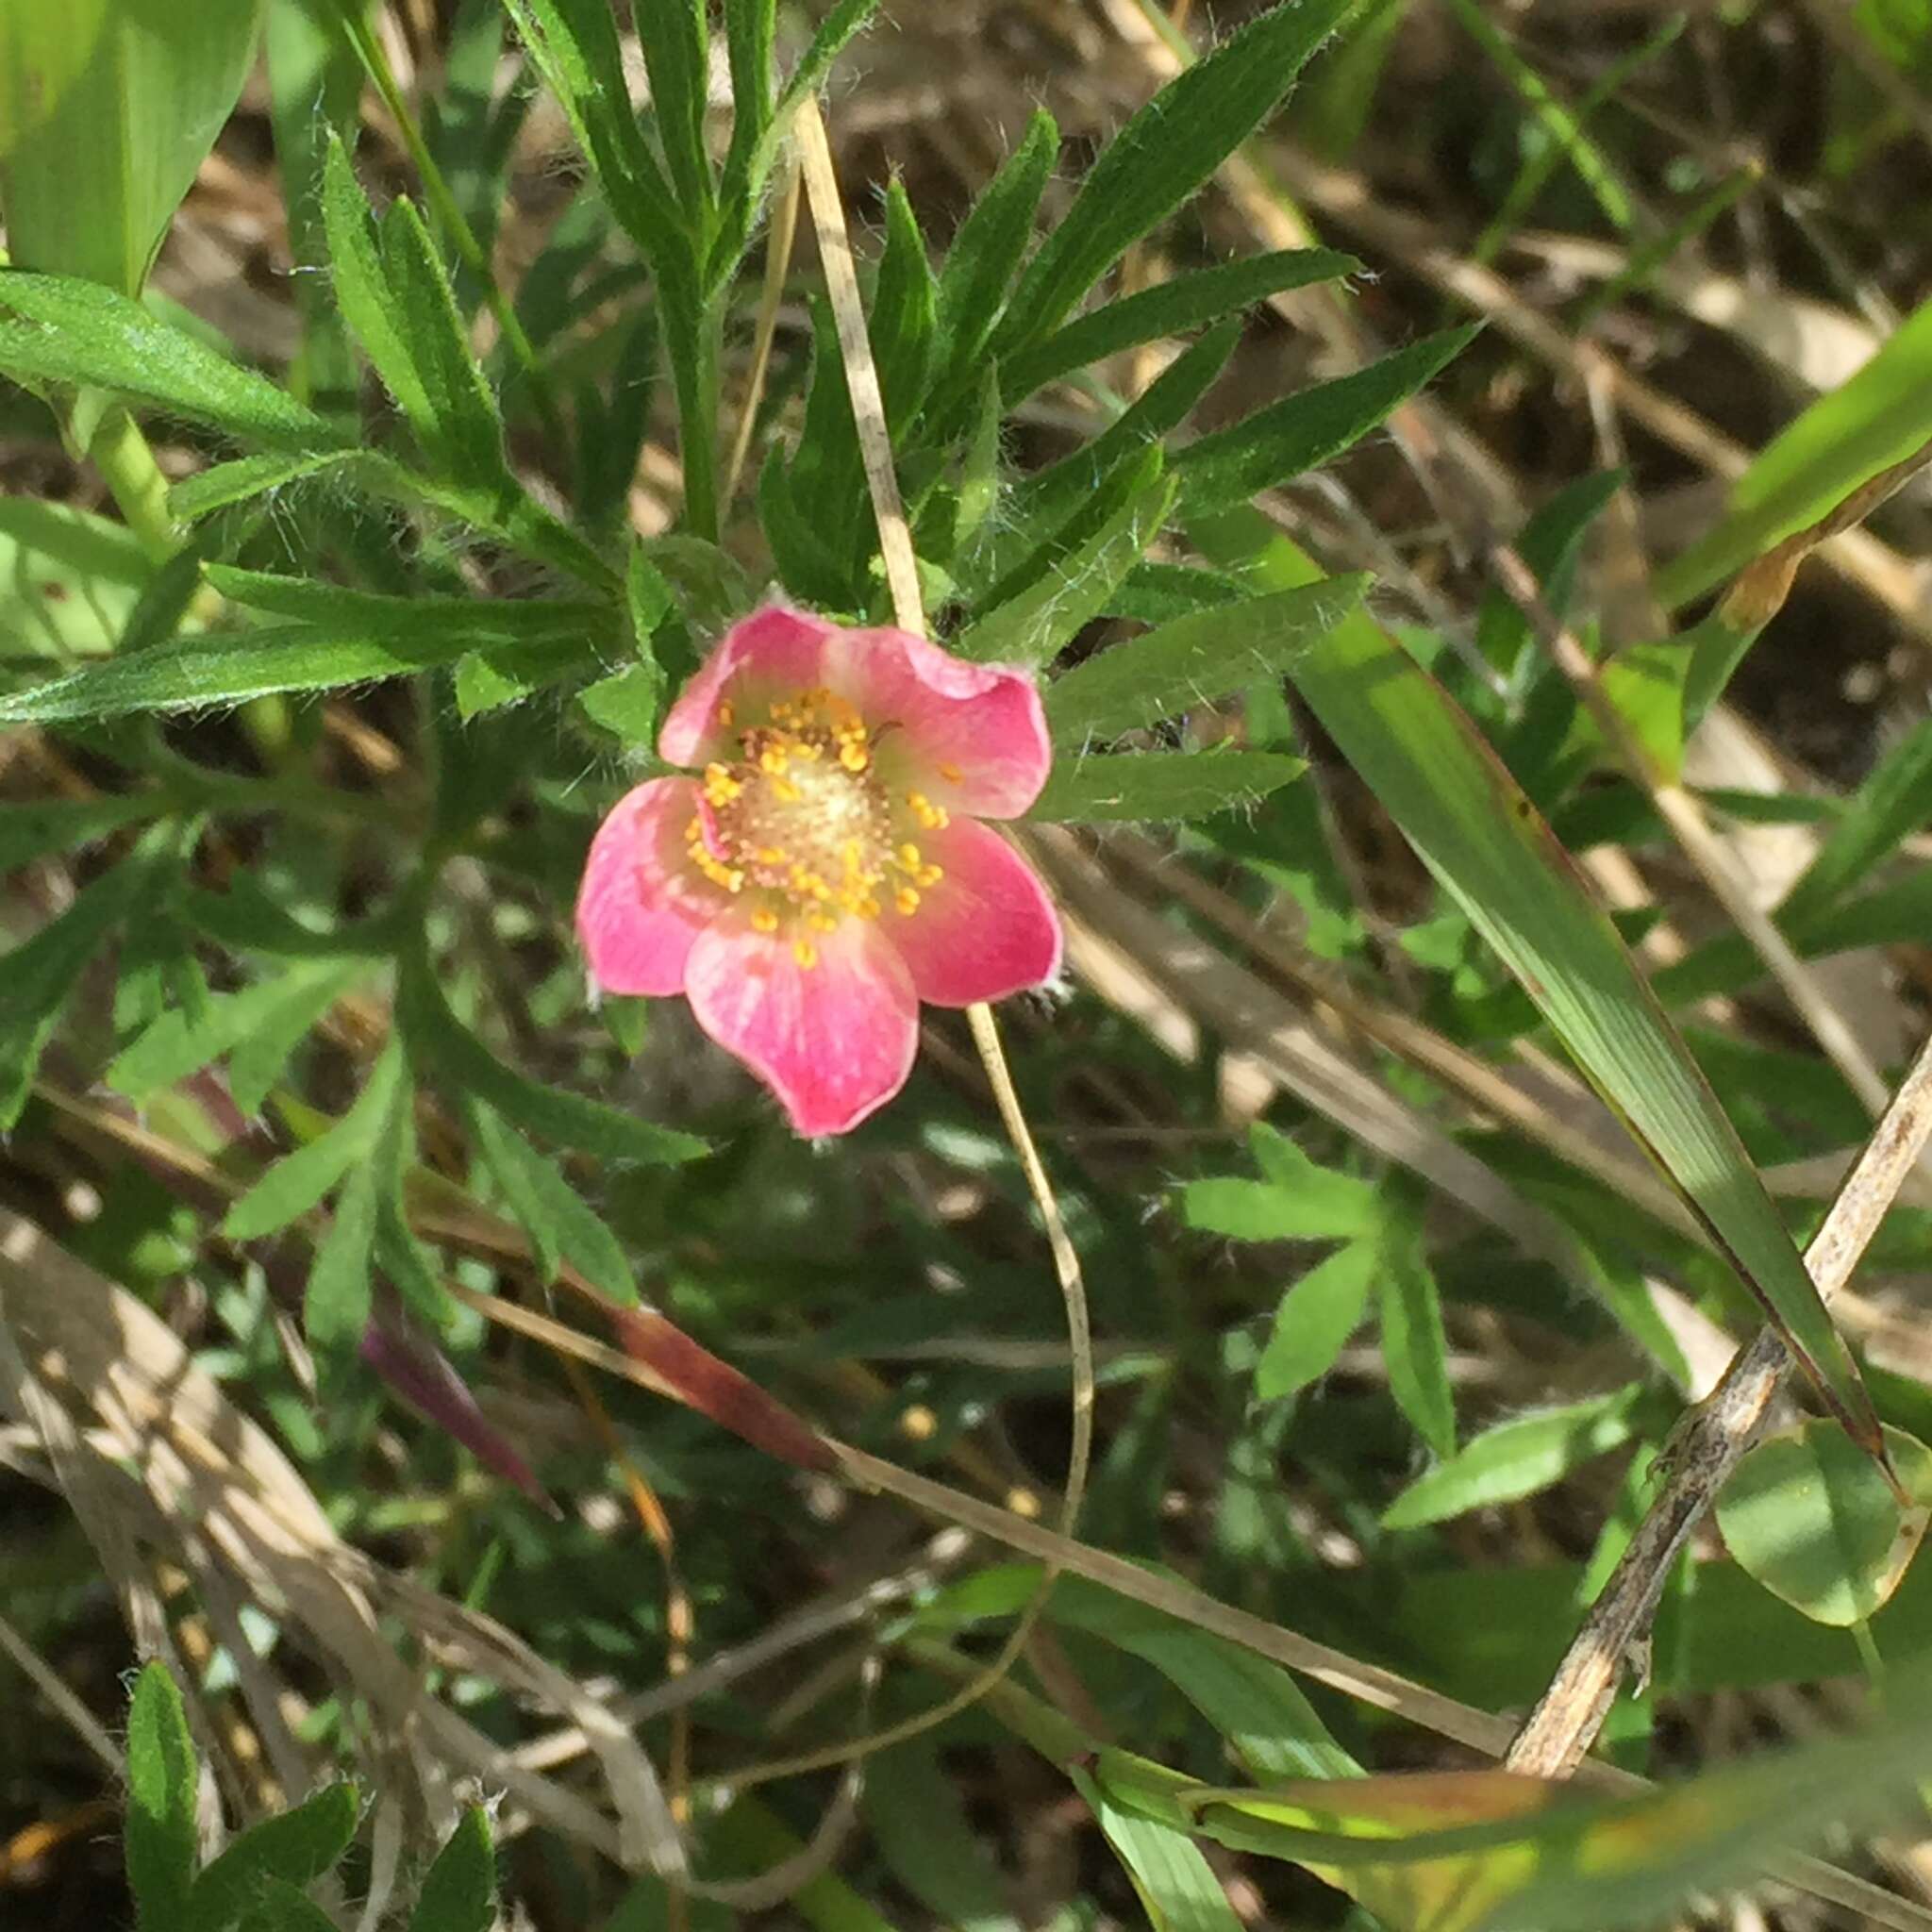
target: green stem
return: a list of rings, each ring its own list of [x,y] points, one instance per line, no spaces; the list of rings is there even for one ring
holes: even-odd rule
[[[107,484],[125,522],[155,564],[168,563],[181,547],[184,532],[168,508],[168,484],[142,430],[123,405],[111,404],[102,411],[86,451]],[[75,424],[82,407],[77,401],[66,417],[71,429]]]

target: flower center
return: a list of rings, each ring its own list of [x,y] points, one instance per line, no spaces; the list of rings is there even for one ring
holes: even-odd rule
[[[769,707],[768,722],[747,725],[738,733],[738,758],[706,766],[699,813],[687,827],[688,853],[697,871],[732,894],[750,893],[752,926],[765,933],[791,930],[794,957],[808,969],[818,961],[815,935],[834,932],[846,915],[875,920],[888,901],[902,917],[917,912],[921,892],[941,881],[941,869],[925,861],[909,831],[942,829],[949,815],[916,790],[893,794],[877,771],[871,730],[855,706],[826,690],[816,690]],[[722,724],[734,723],[727,702],[718,708]]]

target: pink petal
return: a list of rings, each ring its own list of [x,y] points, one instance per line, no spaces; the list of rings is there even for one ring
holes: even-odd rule
[[[1060,922],[1043,884],[1024,858],[997,833],[969,819],[922,837],[923,858],[942,867],[942,880],[922,892],[918,909],[908,917],[888,908],[880,924],[905,960],[920,999],[935,1005],[954,1008],[996,999],[1052,979],[1059,969],[1062,939]]]
[[[742,722],[759,698],[788,697],[823,684],[822,664],[824,642],[838,628],[824,621],[773,603],[761,608],[732,627],[685,686],[665,718],[658,740],[658,755],[668,763],[688,767],[701,764],[725,748],[728,735],[715,715],[721,699],[730,695]]]
[[[648,780],[625,795],[598,827],[587,861],[576,906],[576,929],[593,978],[604,991],[624,994],[671,995],[682,991],[686,958],[697,935],[730,903],[728,895],[695,873],[689,864],[685,833],[701,798],[697,784],[681,777]]]
[[[825,642],[823,682],[858,705],[893,774],[943,807],[980,817],[1011,818],[1024,811],[1039,794],[1050,769],[1051,747],[1041,697],[1033,677],[1013,668],[969,662],[905,631],[837,630]]]
[[[744,1062],[774,1090],[799,1135],[821,1136],[845,1132],[896,1094],[909,1073],[917,1044],[917,1002],[908,970],[876,923],[847,919],[836,932],[816,939],[820,957],[810,969],[798,964],[789,937],[755,934],[741,918],[722,919],[697,939],[687,960],[685,987],[693,1013],[706,1033]]]

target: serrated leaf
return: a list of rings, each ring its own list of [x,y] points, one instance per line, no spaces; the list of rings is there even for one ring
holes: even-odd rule
[[[409,1923],[408,1932],[490,1932],[495,1917],[495,1875],[493,1847],[487,1816],[480,1807],[469,1807],[429,1871]]]
[[[0,272],[0,312],[14,319],[0,323],[0,373],[31,385],[52,382],[98,387],[246,439],[311,452],[340,445],[340,439],[327,424],[267,378],[229,360],[184,330],[159,320],[139,304],[104,287],[59,276]]]
[[[1270,1402],[1294,1393],[1319,1380],[1331,1370],[1344,1346],[1364,1321],[1379,1265],[1378,1252],[1373,1241],[1353,1241],[1308,1271],[1281,1297],[1270,1334],[1255,1371],[1255,1398]]]
[[[360,1805],[356,1786],[345,1781],[328,1786],[288,1812],[261,1819],[238,1837],[197,1875],[188,1900],[188,1932],[225,1932],[238,1922],[272,1878],[299,1890],[332,1868],[354,1838]]]
[[[1740,1279],[1761,1302],[1800,1363],[1865,1449],[1879,1450],[1878,1425],[1854,1360],[1822,1304],[1785,1224],[1728,1118],[1605,912],[1529,798],[1441,685],[1359,609],[1317,641],[1291,667],[1294,681],[1321,722],[1435,875],[1521,982],[1586,1075],[1681,1192]],[[1194,526],[1197,540],[1217,561],[1246,564],[1261,580],[1283,588],[1319,575],[1312,563],[1255,512],[1242,510]]]
[[[1347,375],[1304,389],[1183,448],[1174,458],[1174,470],[1182,484],[1183,503],[1190,515],[1207,514],[1244,503],[1261,490],[1275,487],[1321,464],[1352,446],[1442,370],[1480,330],[1469,325],[1434,334]]]
[[[530,1080],[505,1065],[450,1012],[419,949],[405,955],[398,989],[398,1014],[415,1054],[441,1070],[458,1091],[474,1094],[514,1123],[546,1140],[609,1159],[676,1163],[707,1153],[706,1142],[692,1136],[656,1125],[596,1100]]]
[[[1026,817],[1043,822],[1167,821],[1196,819],[1251,804],[1299,776],[1307,767],[1304,759],[1274,753],[1216,751],[1192,754],[1162,753],[1105,755],[1058,763]]]
[[[1384,1219],[1376,1190],[1366,1181],[1324,1168],[1300,1156],[1304,1172],[1291,1185],[1238,1178],[1210,1178],[1186,1183],[1181,1191],[1183,1216],[1190,1227],[1237,1240],[1255,1241],[1281,1240],[1354,1240],[1375,1231]]]
[[[1358,602],[1367,578],[1344,575],[1300,591],[1267,594],[1176,620],[1091,657],[1052,682],[1044,701],[1055,744],[1074,748],[1115,737],[1244,688],[1257,679],[1278,677],[1309,639],[1331,627]]]
[[[227,1239],[242,1241],[261,1238],[290,1224],[317,1206],[351,1169],[364,1166],[375,1154],[391,1115],[402,1079],[403,1060],[399,1047],[392,1042],[375,1061],[354,1104],[325,1133],[275,1162],[228,1210],[222,1226]]]
[[[1306,61],[1349,12],[1348,0],[1299,0],[1258,15],[1159,91],[1107,146],[1083,180],[1078,193],[1024,275],[995,340],[1002,358],[1057,327],[1126,248],[1183,205],[1278,105]]]
[[[124,1829],[126,1874],[135,1902],[139,1932],[188,1932],[187,1907],[198,1856],[196,1814],[197,1765],[181,1693],[169,1669],[158,1660],[147,1663],[136,1683],[127,1731],[127,1806]]]
[[[1474,1437],[1466,1445],[1406,1488],[1382,1515],[1384,1528],[1409,1528],[1521,1499],[1551,1486],[1586,1461],[1624,1445],[1636,1432],[1642,1385],[1631,1384],[1606,1395],[1510,1419]],[[1837,1430],[1848,1452],[1869,1470],[1870,1466]]]
[[[289,1059],[333,1004],[347,993],[366,974],[367,968],[358,962],[309,974],[288,974],[282,982],[284,996],[261,1016],[255,1027],[228,1052],[227,1067],[229,1093],[237,1108],[249,1117],[258,1112]]]
[[[1833,1424],[1810,1421],[1757,1443],[1747,1452],[1716,1501],[1718,1524],[1731,1555],[1759,1584],[1815,1622],[1840,1627],[1868,1621],[1890,1599],[1924,1538],[1932,1507],[1932,1450],[1901,1429],[1885,1429],[1891,1464],[1914,1504],[1904,1508],[1878,1470]]]
[[[1351,256],[1319,247],[1274,252],[1189,273],[1098,307],[999,366],[1002,384],[1011,407],[1050,382],[1143,342],[1191,331],[1283,291],[1359,272],[1363,265]]]

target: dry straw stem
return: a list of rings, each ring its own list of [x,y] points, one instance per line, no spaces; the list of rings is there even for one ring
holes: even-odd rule
[[[721,493],[721,507],[727,509],[734,501],[748,452],[766,382],[796,228],[801,187],[800,172],[795,160],[788,165],[768,223],[762,284],[742,404],[729,454]]]
[[[891,438],[824,123],[815,98],[808,96],[796,111],[794,130],[808,203],[811,209],[896,621],[901,628],[922,637],[927,635],[914,552],[893,466]],[[1070,1537],[1077,1522],[1091,1464],[1095,1383],[1089,1312],[1080,1265],[1013,1084],[991,1008],[981,1002],[968,1008],[969,1023],[1000,1113],[1045,1228],[1064,1307],[1072,1362],[1072,1440],[1060,1516],[1062,1536]],[[1054,1571],[1051,1564],[1000,1651],[979,1677],[939,1705],[881,1733],[737,1773],[724,1784],[734,1790],[861,1758],[924,1733],[968,1707],[1006,1676],[1023,1651],[1050,1593]]]
[[[1890,1089],[1848,1025],[1767,912],[1758,904],[1730,851],[1710,825],[1702,805],[1681,785],[1664,777],[1600,681],[1596,662],[1544,601],[1533,572],[1511,546],[1501,542],[1491,547],[1490,561],[1499,584],[1523,614],[1592,719],[1627,775],[1645,791],[1699,874],[1764,962],[1822,1048],[1874,1118],[1886,1108]]]
[[[1486,319],[1558,375],[1601,390],[1644,429],[1717,476],[1733,481],[1748,469],[1753,455],[1695,412],[1632,374],[1595,343],[1574,339],[1524,300],[1503,276],[1444,246],[1433,223],[1391,208],[1361,175],[1326,166],[1281,146],[1271,154],[1271,164],[1290,190],[1362,242]],[[1838,531],[1819,545],[1820,559],[1871,595],[1920,638],[1932,637],[1932,612],[1924,605],[1923,569],[1859,527]]]
[[[1607,1712],[1624,1662],[1640,1655],[1663,1581],[1692,1529],[1743,1456],[1792,1364],[1775,1332],[1765,1326],[1733,1362],[1712,1395],[1690,1413],[1665,1453],[1666,1481],[1506,1760],[1510,1768],[1541,1775],[1563,1775],[1578,1770]],[[1845,1283],[1932,1135],[1932,1041],[1927,1041],[1883,1117],[1806,1254],[1806,1265],[1822,1298],[1828,1303]]]

